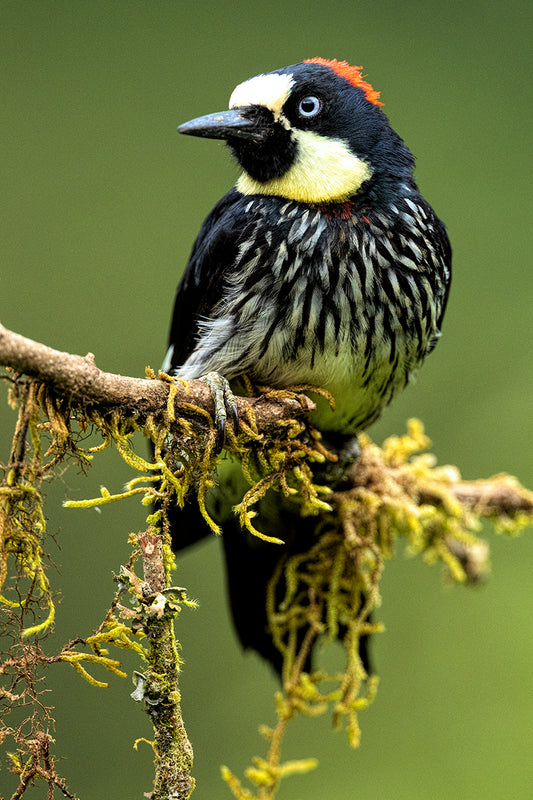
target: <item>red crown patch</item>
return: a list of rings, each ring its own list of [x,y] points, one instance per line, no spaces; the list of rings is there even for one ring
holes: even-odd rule
[[[307,59],[303,63],[314,63],[326,66],[333,70],[336,74],[345,79],[352,85],[362,89],[367,99],[372,103],[379,106],[384,104],[379,100],[380,92],[375,91],[371,85],[363,78],[362,72],[362,67],[349,65],[347,61],[339,61],[335,59],[328,60],[318,57]]]

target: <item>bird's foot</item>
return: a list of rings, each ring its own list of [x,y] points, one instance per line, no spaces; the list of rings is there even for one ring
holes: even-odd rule
[[[235,434],[239,434],[239,419],[236,399],[230,387],[228,380],[217,372],[211,372],[199,378],[210,389],[215,407],[215,422],[217,430],[217,449],[221,450],[224,444],[225,439],[226,423],[229,415],[232,418],[234,427]]]

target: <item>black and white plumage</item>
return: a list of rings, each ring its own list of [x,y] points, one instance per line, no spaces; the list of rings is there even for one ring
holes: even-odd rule
[[[230,98],[230,111],[204,117],[181,126],[181,133],[225,139],[243,170],[236,187],[222,198],[204,222],[177,293],[165,370],[184,378],[198,378],[215,370],[230,381],[245,373],[257,383],[278,387],[306,383],[326,388],[335,398],[335,412],[319,397],[313,421],[322,431],[349,436],[367,428],[406,384],[438,340],[450,283],[451,253],[444,226],[420,194],[412,174],[414,158],[381,111],[378,95],[362,78],[359,69],[341,62],[316,59],[253,78],[238,86]],[[228,518],[224,527],[229,586],[237,629],[243,645],[255,648],[279,670],[279,658],[265,630],[264,589],[281,553],[274,546],[252,541]],[[310,524],[291,518],[280,508],[267,522],[283,528],[272,533],[288,542],[288,551],[304,547],[301,531]],[[180,516],[176,513],[174,539],[176,548],[205,534],[201,522],[180,541]],[[218,501],[225,492],[222,478]]]

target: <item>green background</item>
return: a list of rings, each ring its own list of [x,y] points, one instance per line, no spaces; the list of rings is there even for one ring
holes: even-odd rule
[[[508,470],[533,488],[531,194],[531,3],[522,2],[235,2],[4,2],[0,4],[1,319],[4,325],[59,349],[83,354],[92,350],[101,369],[142,376],[146,363],[158,368],[164,352],[175,286],[203,217],[234,181],[238,172],[221,144],[177,136],[178,123],[225,107],[233,87],[249,76],[313,56],[335,57],[363,65],[393,124],[417,156],[417,175],[423,192],[447,224],[454,248],[454,283],[442,341],[421,372],[417,385],[405,392],[371,431],[377,439],[402,430],[409,415],[423,418],[441,463],[456,463],[468,479]],[[478,589],[444,588],[439,570],[406,558],[401,547],[384,572],[381,617],[388,630],[374,642],[381,683],[376,703],[361,716],[363,739],[359,751],[350,751],[342,734],[331,734],[329,718],[297,722],[288,738],[285,757],[319,757],[318,771],[286,780],[279,799],[447,800],[451,798],[528,798],[533,796],[533,659],[531,570],[533,541],[530,529],[517,541],[487,533],[492,547],[493,574],[488,584]],[[199,611],[183,611],[177,625],[185,662],[182,677],[184,715],[194,747],[198,800],[231,797],[218,775],[223,762],[240,775],[252,756],[266,751],[256,727],[273,721],[274,677],[255,656],[241,653],[228,620],[219,548],[213,541],[182,560],[175,580],[201,601]],[[49,525],[61,546],[52,552],[63,597],[49,651],[72,636],[85,635],[98,624],[114,591],[110,573],[128,558],[127,533],[143,527],[143,509],[134,501],[99,512],[61,509],[62,499],[97,495],[101,483],[116,492],[129,476],[116,453],[100,458],[85,481],[72,467],[47,489]],[[151,789],[151,753],[145,745],[133,751],[134,738],[150,735],[147,719],[129,697],[133,685],[114,677],[108,690],[91,688],[64,664],[50,669],[46,681],[57,702],[56,752],[67,757],[58,767],[81,798],[140,798]],[[2,459],[6,458],[15,417],[3,398],[0,407]],[[7,795],[13,780],[2,762],[0,788]],[[140,665],[130,657],[125,662],[129,673]],[[44,786],[26,796],[44,798]]]

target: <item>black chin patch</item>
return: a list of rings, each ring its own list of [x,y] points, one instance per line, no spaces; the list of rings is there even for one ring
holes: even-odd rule
[[[227,143],[236,159],[248,175],[259,182],[265,182],[275,178],[280,178],[288,171],[295,161],[297,153],[297,145],[290,133],[281,123],[275,121],[272,112],[264,107],[254,107],[253,113],[264,128],[264,137],[262,142],[234,138],[228,138]]]

